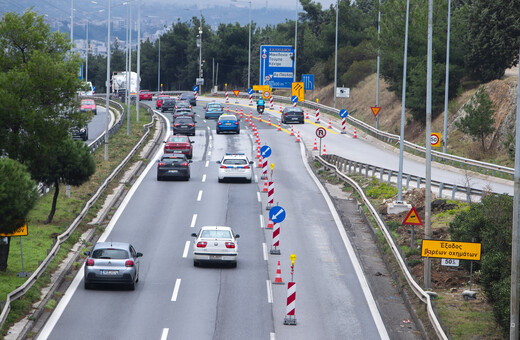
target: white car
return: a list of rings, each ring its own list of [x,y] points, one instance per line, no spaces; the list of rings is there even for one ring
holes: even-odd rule
[[[237,267],[238,249],[237,237],[239,239],[239,234],[234,234],[233,230],[229,227],[225,226],[203,226],[198,234],[192,232],[191,236],[195,237],[193,254],[194,266],[199,266],[200,262],[213,263],[229,263],[233,267]]]
[[[252,170],[252,165],[254,162],[248,160],[244,153],[227,153],[221,160],[216,162],[221,165],[218,170],[218,182],[222,182],[226,179],[244,179],[251,184],[253,171]]]

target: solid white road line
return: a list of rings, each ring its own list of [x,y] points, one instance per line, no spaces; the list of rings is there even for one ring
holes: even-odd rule
[[[261,202],[262,201],[261,198],[260,192],[257,192],[257,198],[258,202]]]
[[[203,174],[202,178],[202,182],[205,182],[206,180],[206,174]]]
[[[268,257],[267,246],[265,242],[263,244],[262,242],[263,252],[263,256],[265,261],[269,260],[268,259]]]
[[[271,332],[270,335],[270,340],[275,340],[276,339],[275,334],[276,333]]]
[[[263,215],[259,215],[260,221],[260,228],[263,228],[264,226],[264,220]]]
[[[181,280],[182,279],[178,278],[175,283],[175,284],[171,300],[173,302],[175,302],[177,299],[178,294],[181,281]]]
[[[161,336],[161,340],[166,340],[168,335],[169,329],[167,328],[163,328],[163,330]]]
[[[186,241],[185,247],[183,252],[183,256],[181,257],[186,258],[187,258],[188,253],[190,245],[190,241]]]
[[[267,290],[268,299],[268,303],[272,303],[273,302],[272,293],[272,287],[271,282],[270,280],[266,280]]]
[[[190,226],[192,228],[194,227],[196,222],[197,216],[197,214],[194,214],[192,218],[192,220]]]
[[[197,201],[201,201],[202,196],[202,192],[204,191],[200,190],[198,194]]]

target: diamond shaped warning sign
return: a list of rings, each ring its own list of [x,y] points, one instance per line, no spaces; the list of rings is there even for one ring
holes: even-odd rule
[[[402,223],[402,224],[407,225],[422,225],[422,222],[415,208],[413,206],[411,209]]]

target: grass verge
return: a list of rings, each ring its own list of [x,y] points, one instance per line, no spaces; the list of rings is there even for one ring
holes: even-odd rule
[[[96,163],[96,171],[88,182],[78,187],[71,187],[70,198],[66,196],[65,185],[60,185],[60,192],[55,214],[52,223],[43,225],[50,211],[54,189],[41,198],[28,216],[28,235],[21,237],[12,237],[11,241],[7,271],[0,274],[0,301],[5,301],[7,294],[23,284],[27,278],[17,276],[17,273],[22,272],[22,251],[23,253],[23,271],[32,273],[47,256],[47,250],[51,248],[56,237],[64,231],[76,217],[86,203],[108,176],[142,137],[144,133],[143,125],[149,123],[151,118],[141,110],[139,123],[136,119],[136,111],[134,106],[131,113],[131,119],[130,136],[127,136],[126,126],[122,126],[109,140],[108,160],[104,161],[104,147],[98,148],[93,155]],[[31,310],[32,304],[41,298],[40,292],[50,281],[50,275],[67,255],[72,246],[78,241],[80,236],[86,229],[91,228],[88,224],[96,215],[112,185],[110,184],[98,201],[92,206],[84,220],[67,241],[63,243],[57,255],[51,263],[46,271],[23,297],[11,303],[11,310],[7,319],[1,330],[2,339],[12,324],[24,317]],[[131,161],[138,160],[138,152]]]

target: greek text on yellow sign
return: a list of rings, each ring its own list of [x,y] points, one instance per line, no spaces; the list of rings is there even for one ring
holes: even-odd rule
[[[460,242],[429,240],[422,240],[422,246],[421,255],[422,257],[443,258],[447,258],[479,261],[481,256],[481,243]]]
[[[24,224],[19,228],[13,232],[8,234],[0,234],[0,237],[17,236],[27,236],[28,234],[28,228],[26,220]]]

